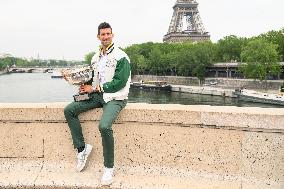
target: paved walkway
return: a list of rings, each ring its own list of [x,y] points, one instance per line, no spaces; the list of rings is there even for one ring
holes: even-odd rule
[[[73,164],[62,162],[45,162],[42,160],[34,160],[32,161],[24,159],[15,161],[7,158],[6,165],[9,165],[5,171],[1,165],[1,179],[0,184],[1,188],[81,188],[85,188],[102,189],[106,188],[119,189],[239,189],[243,188],[252,189],[258,188],[275,189],[281,189],[269,181],[270,185],[259,185],[257,181],[247,180],[239,180],[233,177],[229,177],[225,180],[216,174],[204,174],[200,172],[192,172],[184,170],[184,175],[179,177],[174,176],[176,169],[166,168],[162,169],[153,167],[146,170],[141,167],[117,167],[113,184],[109,187],[100,185],[100,178],[102,174],[102,167],[96,164],[89,164],[87,168],[82,172],[79,173],[75,171],[75,160]]]

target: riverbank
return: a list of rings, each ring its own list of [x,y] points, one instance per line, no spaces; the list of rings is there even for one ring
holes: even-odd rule
[[[205,83],[201,86],[199,85],[199,81],[197,78],[193,77],[168,76],[163,76],[143,75],[136,75],[132,77],[132,81],[165,81],[172,86],[171,91],[177,92],[181,92],[193,94],[207,95],[227,97],[235,98],[237,97],[234,93],[235,89],[244,88],[266,93],[277,94],[279,93],[279,89],[283,82],[283,80],[268,80],[267,82],[263,81],[259,81],[250,79],[243,79],[221,78],[205,78]]]
[[[260,90],[265,91],[263,90],[274,91],[279,91],[281,85],[283,84],[284,80],[267,80],[267,82],[263,81],[256,80],[250,79],[245,79],[225,78],[205,78],[204,86],[211,86],[215,88],[230,89],[243,88],[255,90]],[[132,77],[132,81],[165,81],[170,84],[173,85],[197,86],[199,86],[199,82],[198,78],[194,77],[169,76],[165,76],[145,75],[135,75]]]
[[[208,95],[217,96],[228,97],[235,98],[237,97],[233,92],[235,91],[232,89],[226,89],[213,87],[205,86],[200,86],[202,87],[197,86],[193,86],[177,85],[170,85],[172,86],[171,91],[178,92],[184,92],[194,94]]]

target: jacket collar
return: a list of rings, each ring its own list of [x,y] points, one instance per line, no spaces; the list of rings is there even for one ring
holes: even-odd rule
[[[106,49],[106,53],[107,55],[111,53],[113,51],[114,47],[114,43],[111,43]],[[103,55],[103,48],[101,45],[100,50],[100,55]]]

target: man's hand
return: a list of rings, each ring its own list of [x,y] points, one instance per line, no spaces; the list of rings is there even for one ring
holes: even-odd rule
[[[100,92],[98,93],[102,92],[100,85],[96,85],[95,92]]]
[[[86,85],[82,84],[81,86],[80,84],[80,90],[79,88],[80,92],[81,93],[90,93],[94,92],[92,85]]]

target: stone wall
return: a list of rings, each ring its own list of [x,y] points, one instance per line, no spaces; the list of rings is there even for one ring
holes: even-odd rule
[[[222,107],[206,106],[128,104],[126,108],[122,111],[113,127],[115,138],[115,157],[116,173],[115,180],[111,188],[155,188],[159,189],[172,188],[184,189],[191,188],[199,189],[203,188],[262,189],[280,189],[284,185],[284,109],[265,108]],[[101,109],[88,111],[80,116],[86,141],[95,146],[87,169],[81,173],[75,173],[76,159],[76,154],[72,146],[70,133],[63,114],[64,102],[55,104],[0,104],[0,188],[19,187],[53,187],[74,188],[78,187],[99,188],[99,183],[102,167],[102,153],[101,140],[98,128],[98,122],[102,113]]]
[[[205,80],[205,84],[210,84],[210,82],[217,82],[217,87],[232,88],[239,88],[244,87],[248,89],[262,89],[275,90],[279,90],[280,87],[284,81],[282,80],[268,80],[267,83],[264,81],[261,82],[257,80],[247,79],[243,79],[223,78],[206,78]],[[134,81],[138,81],[142,80],[146,81],[153,80],[157,80],[166,81],[171,84],[180,85],[198,85],[199,83],[198,79],[194,77],[189,77],[169,76],[163,76],[143,75],[136,75],[131,79]]]

